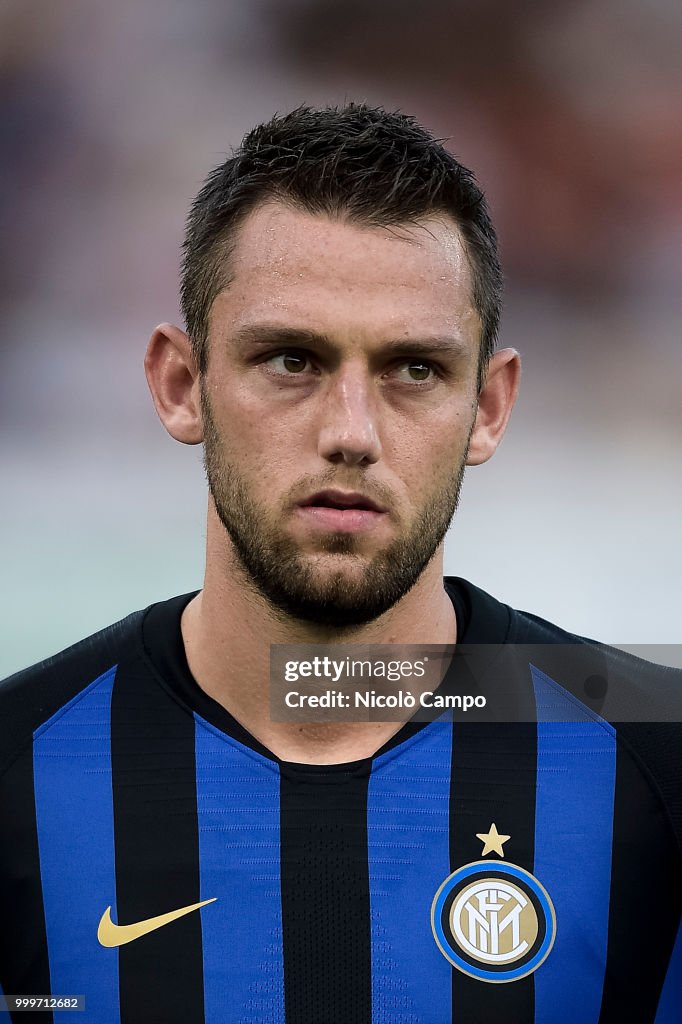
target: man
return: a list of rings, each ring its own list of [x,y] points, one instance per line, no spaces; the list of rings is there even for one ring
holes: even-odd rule
[[[191,209],[184,251],[182,296],[187,332],[165,323],[153,332],[144,364],[157,412],[170,435],[186,444],[204,444],[209,491],[205,588],[138,613],[5,683],[0,692],[3,728],[0,979],[4,992],[85,996],[85,1011],[62,1011],[65,1020],[108,1022],[285,1022],[289,1024],[612,1022],[671,1024],[682,1017],[680,832],[679,675],[583,640],[526,613],[514,611],[462,579],[442,577],[443,539],[457,505],[464,467],[489,460],[504,432],[519,387],[520,357],[513,349],[494,350],[502,289],[494,231],[474,177],[410,117],[352,104],[340,109],[300,109],[252,130],[235,155],[211,173]],[[533,706],[530,716],[473,722],[449,712],[433,722],[275,722],[269,704],[270,644],[394,644],[537,646],[537,655],[497,674],[493,697]],[[600,714],[603,684],[617,690],[628,719],[616,728]],[[637,711],[661,708],[661,724],[636,725]]]

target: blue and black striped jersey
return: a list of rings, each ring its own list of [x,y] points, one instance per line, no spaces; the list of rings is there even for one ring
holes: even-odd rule
[[[0,1013],[7,1020],[96,1024],[359,1024],[671,1024],[682,1021],[682,679],[682,675],[569,634],[534,616],[511,609],[462,579],[445,579],[456,610],[461,644],[575,645],[580,654],[580,681],[545,653],[504,686],[521,688],[537,710],[527,721],[471,721],[448,712],[434,722],[408,722],[374,757],[348,764],[319,766],[284,763],[263,747],[198,686],[188,670],[180,632],[180,616],[192,594],[156,604],[3,683],[0,688],[0,981],[4,994],[84,995],[85,1011]],[[609,722],[580,694],[585,677],[602,677],[607,670],[622,684],[629,721]],[[636,710],[655,702],[667,709],[665,721],[636,722]],[[571,716],[553,714],[563,701],[571,704]]]

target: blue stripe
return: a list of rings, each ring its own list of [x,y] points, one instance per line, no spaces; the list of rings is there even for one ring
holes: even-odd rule
[[[371,901],[372,980],[373,1024],[390,1020],[392,1024],[440,1024],[451,1019],[452,967],[439,950],[430,927],[431,906],[438,889],[450,873],[449,854],[449,786],[451,762],[452,724],[441,720],[423,728],[415,737],[375,760],[368,793],[368,849]]]
[[[248,1024],[284,1022],[284,1005],[280,865],[280,782],[278,766],[219,731],[195,714],[196,772],[200,861],[200,900],[216,898],[216,902],[201,909],[206,1022],[233,1021]]]
[[[102,948],[97,939],[98,922],[107,905],[116,906],[110,731],[111,696],[116,670],[114,666],[69,702],[34,733],[34,782],[39,851],[52,994],[61,995],[85,995],[85,1011],[59,1011],[59,1024],[84,1024],[84,1020],[96,1020],[98,1024],[120,1024],[117,950]]]
[[[534,874],[548,892],[556,911],[556,941],[548,957],[535,974],[536,1024],[554,1024],[560,1006],[562,1020],[598,1021],[601,1004],[607,949],[616,759],[616,740],[614,728],[593,713],[541,671],[531,666],[538,712],[538,737]]]
[[[678,1024],[682,1019],[682,923],[681,921],[672,955],[669,962],[666,977],[655,1019],[655,1024]]]

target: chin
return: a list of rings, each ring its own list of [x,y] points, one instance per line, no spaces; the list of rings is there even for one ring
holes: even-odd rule
[[[279,609],[300,622],[340,631],[359,626],[363,626],[378,618],[387,611],[390,606],[383,603],[360,601],[355,604],[351,601],[342,603],[337,600],[326,600],[321,593],[318,599],[313,595],[308,595],[307,600],[285,600],[279,604]]]
[[[314,554],[300,560],[305,572],[310,573],[311,585],[322,588],[338,586],[340,582],[345,581],[361,584],[365,580],[372,561],[370,557],[353,554],[340,554],[329,552]]]

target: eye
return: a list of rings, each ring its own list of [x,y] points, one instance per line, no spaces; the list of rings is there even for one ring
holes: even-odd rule
[[[277,373],[281,375],[294,375],[302,373],[309,368],[310,362],[307,356],[296,352],[285,352],[271,356],[267,361],[270,367]]]
[[[408,383],[424,383],[429,382],[437,376],[434,368],[430,363],[420,360],[412,360],[402,363],[396,367],[395,373],[399,379]]]

